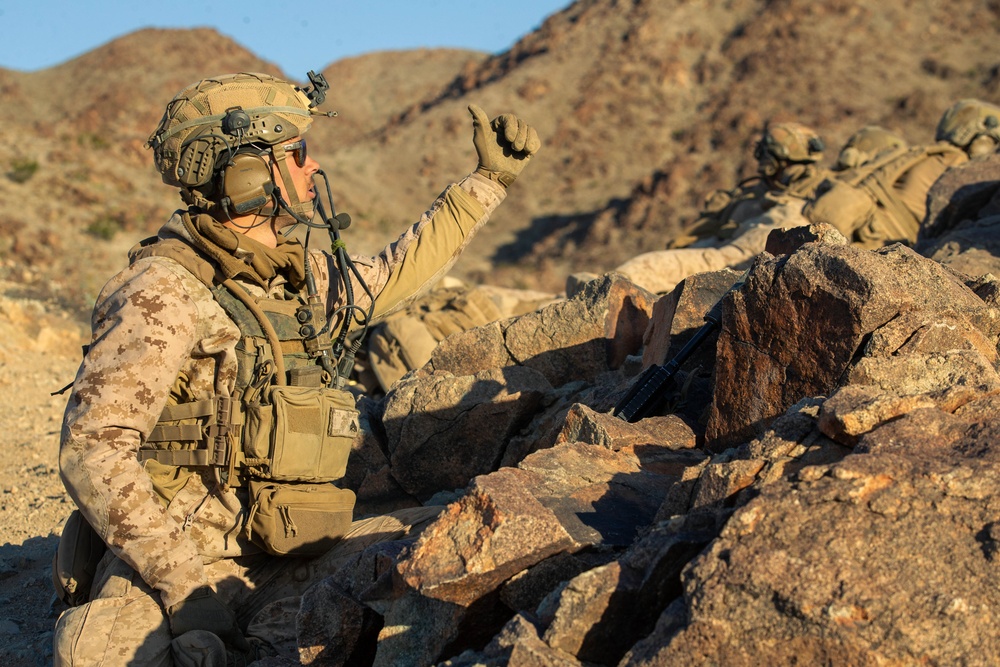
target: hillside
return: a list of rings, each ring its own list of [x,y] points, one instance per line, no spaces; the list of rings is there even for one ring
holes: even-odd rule
[[[677,2],[581,0],[556,13],[505,53],[494,56],[454,50],[379,53],[332,63],[324,71],[333,86],[326,107],[339,117],[314,124],[312,149],[331,176],[338,208],[356,219],[347,240],[355,251],[375,252],[422,211],[439,189],[474,166],[466,105],[475,101],[492,114],[514,109],[538,128],[545,146],[492,224],[456,267],[456,274],[499,283],[559,290],[570,270],[605,271],[640,251],[656,249],[694,212],[710,189],[729,186],[753,168],[749,158],[754,137],[766,119],[795,119],[814,126],[834,149],[858,126],[876,122],[899,130],[913,142],[930,141],[939,114],[954,100],[969,96],[999,101],[997,62],[991,48],[998,22],[996,6],[975,0],[960,0],[947,4],[890,0],[876,5],[840,1],[752,0]],[[214,71],[254,70],[283,73],[214,30],[147,30],[121,38],[60,66],[34,73],[0,71],[1,119],[22,140],[0,146],[0,164],[37,163],[37,171],[28,183],[0,182],[9,273],[16,281],[18,265],[30,263],[85,312],[96,288],[132,242],[154,230],[179,200],[158,182],[143,144],[168,99],[186,84],[208,74],[203,63],[211,61]],[[78,255],[64,267],[59,258],[71,246]]]
[[[399,633],[386,645],[426,651],[422,660],[384,658],[383,664],[508,664],[497,653],[524,651],[524,664],[679,664],[691,656],[718,656],[718,664],[868,664],[851,657],[873,656],[874,664],[990,664],[999,532],[993,490],[1000,286],[992,276],[966,281],[900,245],[874,254],[844,245],[831,230],[810,231],[792,249],[761,260],[745,290],[731,298],[719,345],[700,353],[670,414],[625,427],[607,413],[644,361],[681,344],[735,277],[727,271],[701,277],[662,299],[611,275],[540,311],[447,339],[434,360],[379,406],[388,416],[352,459],[352,481],[362,480],[369,501],[422,501],[482,476],[425,542],[447,560],[456,550],[452,535],[471,537],[462,554],[472,586],[453,585],[447,563],[442,588],[482,596],[474,608],[435,598],[434,554],[402,562],[391,552],[357,562],[352,585],[385,593],[395,567],[431,595],[393,598],[392,617],[425,631]],[[315,123],[309,146],[330,175],[337,206],[356,220],[344,237],[353,251],[375,252],[417,216],[441,188],[475,166],[467,104],[478,103],[492,115],[514,110],[537,127],[545,145],[454,273],[497,285],[561,290],[570,271],[603,272],[636,253],[659,248],[710,192],[751,173],[753,139],[767,120],[796,120],[814,126],[827,139],[829,162],[851,131],[873,122],[898,130],[914,143],[930,141],[941,111],[963,96],[1000,102],[1000,2],[887,0],[567,0],[567,6],[502,55],[445,49],[377,53],[325,65],[335,118]],[[33,73],[0,71],[0,383],[8,389],[0,477],[0,664],[51,665],[51,629],[62,607],[52,595],[48,569],[61,525],[72,505],[57,474],[56,450],[64,397],[53,393],[73,378],[93,299],[134,242],[154,232],[181,200],[155,174],[145,142],[171,96],[198,78],[229,71],[264,71],[297,79],[214,30],[147,30],[121,38],[59,66]],[[331,647],[338,624],[321,615],[305,619]],[[429,461],[435,473],[465,475],[418,489]],[[967,175],[969,183],[1000,178],[1000,166]],[[405,426],[439,450],[427,457]],[[480,538],[496,528],[500,537],[484,552]],[[504,591],[483,584],[502,569]],[[544,522],[526,527],[505,520],[524,516]],[[561,530],[581,552],[567,552]],[[362,648],[375,646],[367,624]],[[557,534],[552,544],[524,543]]]
[[[498,215],[479,254],[465,258],[458,268],[496,277],[486,246],[502,248],[499,258],[509,262],[530,253],[531,245],[568,225],[582,238],[595,214],[613,204],[615,209],[646,206],[642,188],[662,193],[646,213],[625,217],[606,232],[573,244],[541,279],[555,289],[568,269],[606,270],[636,252],[662,247],[663,239],[680,220],[691,216],[709,189],[729,186],[748,171],[752,140],[766,119],[795,120],[814,126],[834,148],[862,124],[879,123],[898,129],[913,142],[929,141],[942,110],[961,96],[1000,100],[992,44],[997,34],[997,9],[978,0],[961,0],[948,4],[894,0],[877,4],[799,0],[674,2],[586,0],[556,14],[507,53],[488,59],[474,72],[454,81],[445,95],[386,128],[377,152],[360,145],[335,153],[335,173],[343,184],[344,204],[370,217],[373,210],[392,220],[404,218],[437,188],[442,175],[462,171],[468,159],[464,107],[473,100],[491,112],[512,108],[535,124],[546,143],[528,177]],[[398,185],[390,201],[362,198],[367,182],[386,179]],[[538,271],[537,257],[524,264]],[[524,278],[523,266],[509,273]]]

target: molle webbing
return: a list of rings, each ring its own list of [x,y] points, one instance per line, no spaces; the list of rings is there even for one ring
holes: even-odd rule
[[[222,466],[229,465],[229,435],[242,424],[239,411],[233,409],[233,400],[227,397],[216,396],[205,400],[165,407],[157,424],[145,439],[145,444],[162,442],[189,443],[194,447],[203,442],[209,444],[209,448],[195,449],[178,449],[140,448],[139,460],[155,459],[163,464],[189,466],[195,465],[204,466],[209,465]],[[195,420],[194,423],[163,423],[186,421]]]

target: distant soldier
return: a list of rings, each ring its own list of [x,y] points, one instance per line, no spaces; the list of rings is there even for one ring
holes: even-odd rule
[[[944,113],[937,128],[936,139],[940,141],[946,141],[964,150],[971,160],[997,152],[1000,141],[1000,107],[975,99],[964,99],[957,102]],[[918,237],[921,241],[936,238],[949,231],[948,219],[943,216],[936,220],[927,220],[921,227]]]
[[[965,163],[972,157],[995,151],[1000,137],[1000,108],[977,100],[962,100],[946,110],[938,126],[934,144],[903,149],[896,147],[872,154],[869,158],[820,186],[816,199],[805,207],[803,213],[810,221],[830,223],[859,246],[875,249],[894,242],[914,244],[927,211],[926,202],[928,191],[943,173],[952,167]],[[869,141],[876,141],[875,133],[870,134]]]
[[[828,178],[830,172],[819,164],[823,157],[824,143],[814,130],[797,123],[777,123],[766,126],[753,152],[758,166],[756,177],[743,182],[733,191],[717,191],[708,198],[704,211],[682,236],[672,242],[667,250],[648,252],[632,258],[615,269],[646,289],[660,293],[668,291],[686,277],[698,273],[742,266],[763,250],[767,236],[772,229],[792,227],[809,223],[801,215],[802,206],[820,184]]]
[[[803,200],[809,197],[829,173],[818,165],[825,148],[824,143],[815,131],[801,124],[789,122],[768,125],[754,148],[754,156],[758,164],[757,174],[741,182],[732,190],[717,190],[710,194],[700,215],[682,234],[668,243],[668,248],[681,248],[696,244],[705,245],[731,238],[742,223],[758,217],[775,206]]]

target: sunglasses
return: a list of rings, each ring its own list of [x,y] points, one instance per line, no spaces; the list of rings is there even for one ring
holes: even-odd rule
[[[307,158],[307,146],[305,138],[298,141],[284,145],[282,147],[286,153],[291,153],[297,166],[301,168],[305,165]]]

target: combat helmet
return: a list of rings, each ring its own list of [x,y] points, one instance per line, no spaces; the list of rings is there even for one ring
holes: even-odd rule
[[[276,192],[271,165],[276,167],[285,183],[292,183],[286,163],[286,145],[289,140],[302,135],[310,128],[314,115],[323,115],[315,109],[324,101],[328,86],[323,76],[309,72],[312,87],[302,88],[270,75],[258,73],[241,73],[212,77],[188,86],[170,101],[159,124],[145,144],[153,150],[154,163],[164,183],[180,188],[184,201],[215,213],[220,206],[227,215],[259,212],[279,195],[292,210],[301,215],[311,215],[311,206],[299,201],[293,187],[284,193]]]
[[[758,163],[758,171],[763,175],[770,177],[776,175],[788,164],[811,164],[821,160],[826,145],[814,130],[798,123],[788,122],[770,124],[766,126],[760,139],[755,146],[754,156]]]
[[[964,99],[957,102],[945,111],[937,127],[935,139],[939,141],[946,141],[964,150],[971,156],[979,155],[994,151],[1000,141],[1000,107],[977,99]]]
[[[839,153],[834,170],[842,171],[858,167],[868,162],[877,156],[899,149],[907,147],[907,143],[903,137],[896,133],[876,125],[870,125],[862,128],[851,135]]]

